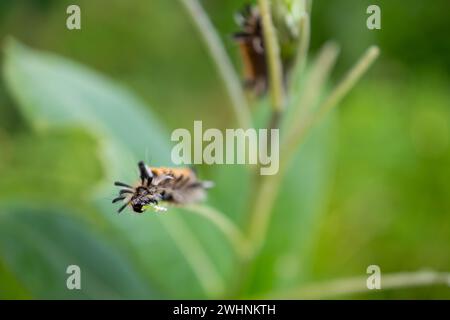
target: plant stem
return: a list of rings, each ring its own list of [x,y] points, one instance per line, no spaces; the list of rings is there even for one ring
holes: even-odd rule
[[[256,254],[263,244],[273,210],[274,203],[277,197],[281,182],[290,162],[298,148],[303,136],[315,121],[306,120],[305,125],[300,125],[301,131],[294,138],[294,143],[287,145],[287,149],[283,144],[280,154],[280,163],[279,172],[275,175],[261,177],[259,187],[256,191],[256,196],[254,199],[250,213],[248,232],[249,241],[252,246],[253,254]],[[377,56],[378,50],[371,47],[368,51],[331,94],[332,99],[327,99],[326,105],[326,110],[338,103],[343,97],[353,86],[360,77],[367,69]],[[324,106],[318,109],[323,110]]]
[[[298,52],[294,64],[292,75],[290,81],[290,87],[294,86],[298,80],[298,76],[302,74],[306,64],[309,47],[310,37],[310,21],[309,14],[305,11],[300,18],[299,27],[300,32],[299,37]]]
[[[190,205],[183,208],[189,211],[205,218],[213,224],[223,233],[234,249],[238,256],[242,257],[246,255],[248,251],[248,245],[247,240],[238,227],[229,219],[222,213],[211,207],[204,205]]]
[[[261,16],[263,29],[264,42],[267,54],[267,63],[269,71],[269,82],[270,86],[271,102],[273,110],[268,125],[268,130],[278,128],[284,106],[284,94],[283,73],[278,40],[275,28],[272,20],[270,4],[269,0],[258,0],[259,8]],[[253,251],[260,245],[265,230],[270,217],[270,208],[268,211],[264,209],[260,212],[260,207],[257,205],[262,202],[270,201],[270,187],[266,181],[272,178],[263,178],[257,181],[261,183],[259,184],[256,198],[254,202],[255,207],[250,210],[248,235]]]
[[[242,89],[240,78],[236,73],[232,63],[217,32],[203,9],[197,0],[180,0],[188,12],[202,37],[202,39],[209,51],[211,57],[222,79],[229,96],[231,100],[233,109],[238,122],[239,126],[243,128],[249,128],[252,126],[252,122],[248,104]]]
[[[259,298],[270,299],[320,299],[358,293],[371,292],[380,290],[368,290],[366,282],[368,277],[353,277],[355,278],[340,279],[316,284],[306,285],[306,286],[278,292]],[[430,271],[420,271],[418,272],[405,272],[381,275],[381,290],[433,285],[442,284],[450,286],[450,273]]]
[[[302,91],[303,93],[299,101],[293,106],[292,115],[293,122],[289,128],[283,140],[281,153],[285,159],[290,159],[290,154],[296,151],[299,144],[299,140],[310,123],[312,115],[311,113],[314,106],[320,97],[322,90],[328,79],[337,58],[339,51],[339,47],[333,42],[327,43],[323,46],[310,71],[308,77],[305,87]]]
[[[324,117],[329,112],[336,106],[337,106],[349,91],[353,88],[356,83],[372,64],[379,54],[379,49],[375,46],[371,46],[365,53],[333,90],[325,100],[319,107],[316,113],[312,115],[307,115],[299,120],[298,124],[292,128],[284,140],[281,149],[282,159],[281,157],[280,167],[287,165],[310,129]],[[333,57],[336,54],[331,51],[327,54],[328,58],[328,61],[323,61],[325,69],[316,71],[325,75],[331,65]],[[313,92],[320,89],[315,87],[307,90]],[[315,92],[316,98],[320,93],[319,91]],[[322,81],[322,86],[325,78],[320,79],[318,80]],[[314,103],[313,99],[307,103]]]
[[[269,81],[271,98],[271,102],[274,112],[281,112],[284,107],[284,96],[283,73],[280,55],[280,50],[275,28],[272,21],[270,4],[268,0],[258,0],[262,21],[263,28],[264,42],[267,54],[267,62],[269,73]]]
[[[249,239],[256,242],[255,246],[259,247],[264,237],[269,223],[274,201],[276,200],[278,188],[284,174],[286,159],[286,154],[283,152],[284,148],[282,148],[280,153],[282,157],[280,157],[281,162],[280,166],[280,170],[276,176],[264,176],[259,180],[260,184],[257,195],[253,203],[253,207],[251,211],[249,225]],[[327,77],[337,55],[337,47],[334,45],[326,45],[319,56],[311,74],[311,81],[308,82],[308,86],[305,95],[306,98],[300,102],[309,105],[317,97],[324,82]],[[297,115],[301,111],[299,105],[293,114]],[[306,108],[306,105],[302,107]]]
[[[263,176],[260,178],[256,196],[253,202],[253,207],[251,208],[247,233],[249,238],[250,244],[252,245],[253,255],[258,252],[262,245],[268,228],[273,207],[275,201],[277,196],[277,190],[282,178],[282,173],[280,171],[275,175],[267,176]]]
[[[306,6],[305,4],[306,9],[310,16],[311,16],[312,6],[312,2],[314,1],[310,0],[306,0]]]
[[[367,70],[377,58],[379,54],[379,48],[376,46],[370,46],[365,53],[356,64],[346,75],[331,93],[319,109],[318,114],[315,121],[318,121],[334,107],[339,104],[342,99],[353,87],[360,78]]]

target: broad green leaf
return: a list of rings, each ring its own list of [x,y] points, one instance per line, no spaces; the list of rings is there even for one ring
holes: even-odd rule
[[[92,232],[88,226],[72,218],[60,209],[40,209],[13,205],[3,206],[0,210],[0,250],[5,268],[14,271],[15,276],[31,295],[32,298],[45,299],[69,299],[73,298],[104,299],[117,299],[132,298],[139,299],[155,297],[146,284],[133,267],[115,248],[105,242],[100,235]],[[76,265],[80,267],[81,273],[81,290],[68,290],[66,283],[69,276],[66,272],[69,265]],[[5,291],[6,298],[13,298]]]
[[[216,252],[216,246],[224,247],[222,238],[215,232],[206,242],[201,232],[211,232],[212,227],[193,217],[182,214],[180,210],[172,209],[168,214],[158,215],[150,212],[144,215],[137,215],[126,212],[120,216],[116,214],[117,206],[111,204],[111,200],[117,193],[117,188],[112,186],[114,180],[132,183],[137,179],[136,164],[138,160],[144,160],[155,166],[163,165],[170,166],[170,137],[155,117],[142,102],[126,90],[103,77],[77,64],[57,56],[32,50],[11,41],[6,49],[5,77],[10,90],[17,101],[24,115],[37,130],[55,126],[64,127],[72,126],[85,128],[97,138],[101,147],[99,153],[105,172],[104,183],[96,189],[96,202],[103,216],[116,228],[118,237],[124,242],[123,247],[130,250],[141,271],[146,274],[148,281],[173,297],[203,297],[206,290],[210,296],[221,294],[221,273],[216,268],[227,264],[212,260],[203,250],[208,245],[206,252]],[[179,234],[184,234],[190,240],[180,241]],[[226,251],[221,257],[229,257]],[[191,259],[195,255],[200,259]],[[180,283],[186,284],[181,288]]]

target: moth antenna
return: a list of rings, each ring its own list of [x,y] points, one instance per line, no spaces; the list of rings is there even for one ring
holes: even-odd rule
[[[128,188],[133,189],[133,187],[127,184],[122,182],[117,181],[113,183],[115,184],[113,185],[117,186],[124,187]]]
[[[112,200],[112,203],[116,203],[118,201],[123,200],[127,197],[123,196],[120,196]]]

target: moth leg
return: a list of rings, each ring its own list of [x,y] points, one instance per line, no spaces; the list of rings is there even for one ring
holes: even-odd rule
[[[133,189],[133,187],[127,184],[122,182],[117,181],[113,183],[115,184],[113,185],[123,187],[131,189]]]
[[[112,200],[112,203],[114,203],[118,201],[123,200],[127,197],[124,196],[120,196]]]
[[[121,207],[118,209],[117,213],[120,213],[128,206],[129,202],[126,203]]]

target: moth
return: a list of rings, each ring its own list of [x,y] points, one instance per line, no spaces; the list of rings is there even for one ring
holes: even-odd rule
[[[212,181],[200,181],[192,168],[163,168],[149,167],[141,160],[138,165],[140,176],[140,181],[133,186],[122,182],[117,181],[113,184],[122,188],[119,192],[118,197],[112,200],[112,204],[122,200],[125,203],[118,209],[118,213],[122,212],[129,205],[135,213],[143,213],[147,208],[152,208],[156,211],[166,211],[167,208],[158,204],[161,202],[177,205],[183,205],[200,201],[204,199],[206,195],[206,190],[213,186]]]

